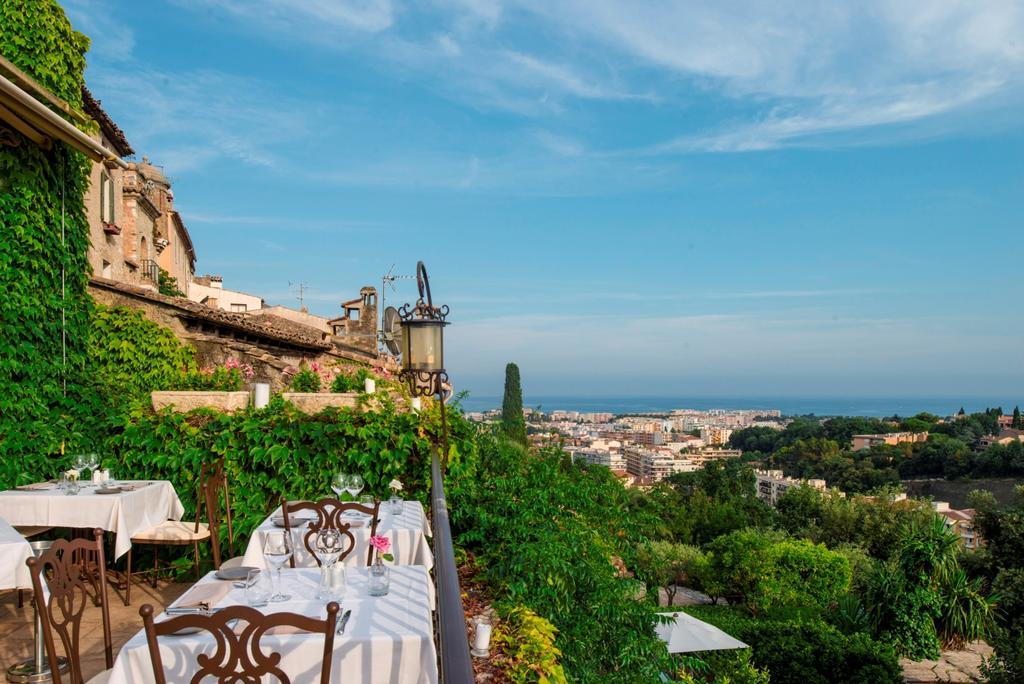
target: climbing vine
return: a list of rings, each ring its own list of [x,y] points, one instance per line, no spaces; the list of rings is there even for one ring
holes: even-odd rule
[[[26,480],[32,462],[59,451],[69,432],[80,393],[85,390],[84,375],[91,300],[87,293],[89,232],[82,199],[88,187],[89,162],[83,155],[57,142],[47,152],[14,132],[16,147],[0,146],[0,372],[0,487]],[[0,4],[0,53],[50,91],[80,110],[87,37],[73,30],[59,5],[51,0],[6,0]]]

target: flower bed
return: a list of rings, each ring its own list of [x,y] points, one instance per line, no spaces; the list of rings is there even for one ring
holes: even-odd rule
[[[153,408],[158,411],[168,407],[177,412],[188,412],[198,408],[209,408],[229,413],[247,408],[249,404],[250,394],[246,391],[154,391],[151,396]]]

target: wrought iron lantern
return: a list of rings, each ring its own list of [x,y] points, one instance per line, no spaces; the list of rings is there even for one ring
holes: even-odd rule
[[[419,293],[419,298],[415,305],[404,304],[399,310],[401,330],[402,374],[409,382],[413,396],[428,396],[443,395],[448,378],[444,366],[444,327],[449,323],[445,320],[450,310],[447,306],[435,307],[432,302],[428,274],[421,260],[417,265],[416,275]]]

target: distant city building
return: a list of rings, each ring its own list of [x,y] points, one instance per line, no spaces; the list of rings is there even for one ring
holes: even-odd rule
[[[574,462],[580,460],[590,464],[601,465],[613,470],[622,470],[626,468],[626,462],[622,452],[622,443],[614,440],[596,440],[587,447],[570,447],[566,449]]]
[[[614,430],[600,430],[597,435],[602,439],[616,440],[625,443],[629,443],[650,446],[659,446],[664,444],[664,433],[659,431],[655,432],[645,432]]]
[[[975,509],[970,508],[961,510],[951,509],[947,502],[936,501],[932,504],[934,510],[942,517],[947,528],[957,535],[963,548],[969,550],[975,550],[982,546],[984,541],[974,525]]]
[[[722,445],[728,442],[733,430],[724,427],[708,426],[700,429],[700,438],[708,445]]]
[[[774,507],[789,488],[806,485],[824,492],[828,488],[824,479],[812,479],[802,480],[785,476],[781,470],[755,470],[757,496]]]
[[[645,448],[638,446],[623,447],[627,472],[639,478],[649,479],[653,481],[660,481],[676,473],[683,472],[692,472],[698,470],[699,466],[691,460],[666,448]]]
[[[856,451],[882,445],[893,445],[910,442],[910,443],[923,442],[927,441],[929,433],[925,432],[894,432],[896,433],[854,435],[852,439],[853,443],[853,450]]]
[[[1016,442],[1024,442],[1024,431],[1016,429],[1007,428],[1002,430],[996,435],[988,435],[979,439],[975,446],[975,451],[983,451],[991,446],[996,444],[1007,445]]]

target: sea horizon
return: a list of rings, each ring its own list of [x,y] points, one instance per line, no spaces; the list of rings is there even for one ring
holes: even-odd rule
[[[831,416],[885,417],[894,415],[909,416],[926,411],[941,416],[954,415],[962,406],[967,413],[978,412],[990,407],[1001,407],[1005,413],[1011,412],[1018,401],[1004,398],[966,397],[846,397],[684,396],[680,395],[603,397],[574,395],[523,395],[523,406],[549,412],[557,410],[622,414],[643,413],[664,413],[677,409],[711,410],[715,409],[736,410],[775,409],[788,416],[808,415]],[[466,412],[478,412],[501,408],[503,397],[496,395],[474,395],[470,392],[460,403]]]

